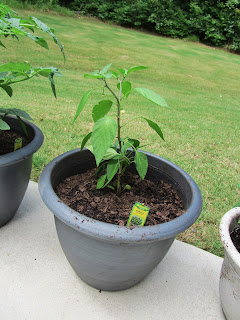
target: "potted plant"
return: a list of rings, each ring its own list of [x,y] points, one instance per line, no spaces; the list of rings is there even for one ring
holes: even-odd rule
[[[163,258],[170,247],[176,235],[183,231],[195,222],[201,212],[202,202],[201,194],[196,184],[187,173],[174,164],[160,157],[150,153],[141,151],[141,142],[135,138],[122,136],[123,125],[121,121],[122,103],[134,90],[152,102],[163,107],[168,107],[166,101],[160,96],[149,89],[143,88],[133,88],[131,83],[126,80],[130,73],[147,68],[142,66],[110,71],[111,64],[107,66],[100,71],[96,71],[91,74],[86,74],[85,78],[96,79],[103,87],[104,93],[108,91],[114,100],[107,99],[99,101],[92,109],[92,116],[94,123],[93,130],[84,137],[80,148],[61,155],[48,164],[41,174],[39,184],[40,193],[45,203],[54,215],[58,236],[64,252],[72,267],[83,281],[100,290],[114,291],[126,289],[136,284],[145,278]],[[165,182],[168,186],[165,195],[172,192],[179,198],[182,206],[179,210],[183,213],[172,219],[170,210],[166,210],[165,215],[169,217],[168,222],[153,225],[149,224],[149,216],[153,217],[153,205],[152,195],[157,189],[156,202],[169,206],[171,201],[166,200],[161,191],[165,189]],[[137,226],[140,222],[135,216],[130,225],[126,226],[134,201],[124,207],[130,195],[137,198],[143,208],[149,206],[150,212],[144,227]],[[90,96],[97,87],[86,92],[80,102],[74,120],[75,121],[86,104]],[[164,140],[161,128],[153,121],[143,116],[136,117],[143,120]],[[84,187],[94,175],[92,169],[97,177],[96,185]],[[116,120],[110,115],[113,110],[113,101],[116,102]],[[107,222],[102,217],[111,216],[115,217],[120,216],[116,225],[116,218]],[[118,82],[115,90],[108,82],[113,80]],[[145,186],[148,194],[140,195]],[[91,142],[86,150],[85,145]],[[135,219],[137,225],[132,225]],[[156,217],[160,213],[155,211]],[[75,205],[71,202],[75,199]],[[94,212],[93,218],[90,212]],[[94,192],[89,193],[90,189]],[[112,205],[117,212],[113,210]]]
[[[219,288],[220,290],[220,296],[223,310],[228,320],[238,320],[240,312],[240,206],[232,209],[226,213],[221,220],[220,225],[220,233],[221,239],[224,249],[224,259],[221,271]]]
[[[32,120],[30,116],[23,110],[16,108],[9,108],[4,106],[0,106],[0,227],[7,223],[15,214],[23,198],[29,181],[31,170],[33,154],[39,149],[43,142],[43,135],[38,127],[26,120]],[[25,36],[31,39],[36,43],[45,48],[49,48],[44,38],[34,35],[33,31],[37,29],[50,34],[63,52],[63,47],[56,37],[53,30],[35,17],[31,17],[27,20],[20,17],[6,5],[0,4],[0,34],[6,38],[10,36],[18,39],[18,36]],[[37,76],[43,76],[49,78],[54,95],[56,96],[55,85],[53,79],[54,75],[60,76],[61,75],[56,68],[51,67],[47,68],[39,67],[33,67],[27,62],[10,62],[0,65],[0,87],[10,98],[13,93],[12,85],[16,83],[25,81]],[[5,47],[4,43],[0,39],[0,46]]]

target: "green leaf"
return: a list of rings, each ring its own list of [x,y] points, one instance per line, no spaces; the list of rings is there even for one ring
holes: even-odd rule
[[[83,109],[92,92],[95,89],[90,89],[92,90],[87,91],[82,98],[79,104],[75,115],[74,118],[73,123],[76,120]]]
[[[14,63],[16,62],[12,62],[8,63],[0,65],[0,72],[9,72],[24,73],[28,71],[31,71],[31,65],[29,63],[25,62],[20,62]]]
[[[114,74],[110,71],[104,75],[105,80],[106,79],[110,79],[113,75]]]
[[[118,78],[118,73],[114,71],[110,71],[115,78]]]
[[[149,119],[148,119],[144,117],[139,117],[147,121],[149,126],[164,140],[164,137],[161,129],[158,125],[158,124]]]
[[[27,28],[33,32],[34,32],[34,28],[33,23],[32,23],[29,21],[25,19],[21,18],[20,19],[20,24],[22,27]]]
[[[96,75],[88,74],[84,74],[84,78],[85,78],[89,79],[87,78],[92,79],[99,79],[104,77],[101,75]]]
[[[122,94],[127,97],[128,97],[131,92],[132,88],[132,86],[130,82],[126,81],[122,83]],[[120,91],[120,83],[119,84],[118,82],[117,87]]]
[[[139,71],[137,70],[149,69],[149,67],[141,66],[135,66],[137,67],[132,67],[127,71],[127,75],[128,74],[132,72]]]
[[[51,85],[52,90],[55,97],[56,98],[57,97],[56,94],[55,83],[53,78],[54,74],[55,73],[50,72],[52,73],[49,73],[49,78]]]
[[[88,133],[83,139],[81,145],[81,150],[82,150],[90,138],[91,138],[92,132]]]
[[[4,47],[5,48],[6,48],[4,44],[3,45],[2,41],[0,41],[0,46]]]
[[[26,36],[33,40],[34,41],[41,46],[47,49],[49,49],[48,45],[45,39],[41,37],[32,35],[31,33],[26,33]]]
[[[116,149],[119,145],[119,143],[118,139],[116,139],[113,145],[115,149],[116,151]]]
[[[20,26],[20,19],[16,18],[5,18],[4,20],[9,23],[9,27],[13,27],[18,29]],[[19,31],[25,31],[23,30],[19,29],[21,30]]]
[[[95,122],[106,115],[110,110],[112,106],[113,102],[110,100],[103,100],[99,102],[98,103],[98,104],[93,107],[92,112],[92,117],[94,121]]]
[[[139,147],[140,143],[140,141],[136,139],[129,139],[129,141],[133,146],[133,147],[137,149]]]
[[[167,107],[168,109],[168,106],[164,98],[159,95],[153,91],[149,89],[145,88],[135,88],[136,91],[142,95],[142,96],[158,105],[163,107]]]
[[[101,75],[106,75],[107,71],[108,71],[112,64],[111,62],[110,64],[106,65],[100,72]]]
[[[12,95],[13,91],[11,87],[6,85],[5,86],[1,86],[4,91],[5,89],[5,91],[9,96],[10,98]]]
[[[33,69],[32,68],[32,72],[36,72],[40,75],[45,77],[49,77],[50,72],[51,73],[55,76],[62,76],[62,75],[57,68],[53,67],[41,68],[43,67],[37,67]]]
[[[49,27],[41,21],[35,17],[34,16],[30,16],[30,20],[34,22],[42,31],[46,32],[51,31],[53,32],[53,29],[49,29],[51,28]]]
[[[126,152],[127,150],[128,149],[132,147],[131,143],[128,142],[130,141],[125,141],[122,147],[121,152],[123,156]]]
[[[119,158],[120,156],[120,154],[116,152],[116,150],[112,148],[108,148],[105,154],[102,159],[102,160],[106,161],[104,160],[108,160],[114,158]]]
[[[12,115],[16,116],[21,117],[23,118],[31,121],[32,119],[30,115],[26,112],[23,110],[15,108],[0,108],[0,113]]]
[[[95,174],[96,177],[104,170],[107,164],[105,162],[103,163],[96,169]]]
[[[119,167],[118,162],[118,160],[114,160],[112,159],[108,162],[107,167],[107,184],[113,179],[117,172]]]
[[[98,166],[105,154],[107,150],[111,145],[116,135],[117,129],[117,124],[115,120],[111,117],[110,116],[106,116],[96,121],[93,128],[93,133],[91,139],[92,144],[93,148],[93,153],[94,153],[97,165]]]
[[[64,58],[64,63],[65,61],[65,57],[64,50],[63,46],[55,35],[54,33],[54,29],[48,26],[44,23],[35,17],[30,17],[30,22],[32,22],[34,24],[44,32],[48,33],[53,39],[54,41],[59,47],[62,53]],[[38,40],[35,42],[46,48],[48,48],[48,46],[46,42],[43,38],[40,38],[40,40]],[[27,34],[27,36],[32,37]],[[33,37],[32,39],[35,41]],[[26,27],[28,27],[27,24]]]
[[[121,74],[125,76],[127,74],[128,70],[126,69],[117,69],[117,71],[121,73]]]
[[[97,189],[100,189],[104,186],[107,175],[105,174],[103,175],[98,179],[97,184]]]
[[[4,121],[1,119],[0,120],[0,130],[10,130],[10,128],[8,124]]]
[[[108,188],[114,191],[115,191],[115,188],[113,186],[109,185],[107,185]]]
[[[143,179],[145,178],[148,168],[148,161],[147,157],[144,153],[136,151],[134,159],[135,165],[136,165],[136,169],[140,177]]]
[[[58,45],[63,55],[64,61],[65,64],[66,59],[63,46],[57,38],[52,32],[48,32],[53,38],[54,42]]]
[[[8,72],[0,72],[0,80],[1,80],[5,80],[8,76]],[[0,83],[1,85],[2,81]]]
[[[127,149],[131,148],[135,148],[137,149],[139,147],[140,143],[140,141],[136,139],[129,139],[125,141],[123,147],[122,146],[122,151],[124,154],[127,150]]]
[[[18,116],[17,117],[19,122],[25,135],[28,136],[28,134],[26,126],[22,119]]]

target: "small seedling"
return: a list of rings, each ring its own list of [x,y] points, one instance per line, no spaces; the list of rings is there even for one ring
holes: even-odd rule
[[[80,102],[73,121],[77,119],[87,102],[90,96],[98,88],[103,95],[106,91],[110,92],[113,100],[108,99],[100,100],[97,104],[93,106],[92,112],[92,116],[94,123],[93,130],[84,137],[81,144],[81,150],[90,140],[91,144],[87,147],[94,155],[98,168],[96,173],[99,177],[97,184],[98,189],[108,187],[116,191],[117,196],[121,194],[123,190],[132,188],[128,185],[122,186],[121,181],[121,177],[129,166],[134,162],[137,172],[143,180],[146,175],[148,167],[148,160],[145,154],[139,151],[142,146],[139,140],[131,137],[122,137],[122,127],[138,119],[142,119],[158,134],[160,138],[164,140],[162,131],[158,124],[144,116],[139,116],[124,124],[121,123],[121,105],[122,101],[128,98],[134,91],[142,95],[143,97],[156,104],[163,107],[168,107],[166,101],[159,95],[150,89],[142,88],[133,88],[131,82],[125,80],[130,73],[146,69],[144,66],[133,67],[129,69],[118,69],[115,71],[110,71],[111,63],[99,71],[94,71],[93,73],[83,75],[87,79],[93,79],[97,80],[101,83],[101,87],[94,88],[86,92],[83,96]],[[116,106],[115,117],[108,114],[113,109],[114,101]],[[110,84],[110,79],[115,80],[115,89],[113,90]]]

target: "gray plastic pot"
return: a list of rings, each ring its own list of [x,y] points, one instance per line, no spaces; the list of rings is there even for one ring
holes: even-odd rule
[[[4,225],[12,219],[21,203],[28,185],[30,177],[32,165],[32,155],[39,149],[43,142],[43,135],[39,128],[33,124],[27,121],[24,121],[31,141],[28,145],[16,151],[0,156],[0,227]],[[4,120],[8,123],[13,130],[22,133],[22,129],[17,118],[11,117],[6,117]]]
[[[163,258],[169,249],[176,235],[182,232],[194,223],[200,214],[202,206],[202,200],[200,190],[188,174],[172,163],[153,154],[146,153],[149,161],[149,167],[147,177],[152,180],[166,179],[172,183],[179,192],[184,202],[186,211],[183,215],[169,222],[155,226],[138,227],[132,228],[114,225],[94,220],[76,212],[60,201],[54,191],[55,187],[65,178],[75,174],[84,172],[91,168],[95,167],[95,161],[93,155],[85,148],[82,152],[78,149],[66,153],[58,157],[48,164],[41,174],[39,185],[40,193],[45,203],[55,216],[56,229],[63,250],[70,264],[80,278],[88,284],[100,290],[113,291],[126,289],[140,282],[154,269]]]
[[[239,226],[238,222],[240,218],[240,207],[236,207],[227,212],[223,217],[220,223],[220,234],[222,243],[224,247],[224,259],[221,271],[219,287],[220,293],[221,302],[223,310],[228,320],[240,320],[240,254],[234,245],[231,239],[230,234],[235,227]]]

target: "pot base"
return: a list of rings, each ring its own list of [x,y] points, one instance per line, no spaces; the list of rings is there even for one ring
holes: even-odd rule
[[[136,243],[127,242],[111,241],[98,238],[93,238],[87,234],[81,233],[73,229],[55,217],[56,228],[59,240],[63,250],[70,264],[78,276],[87,284],[101,291],[118,291],[127,289],[135,285],[143,280],[162,260],[173,243],[174,238],[167,239],[156,242],[134,242]]]

